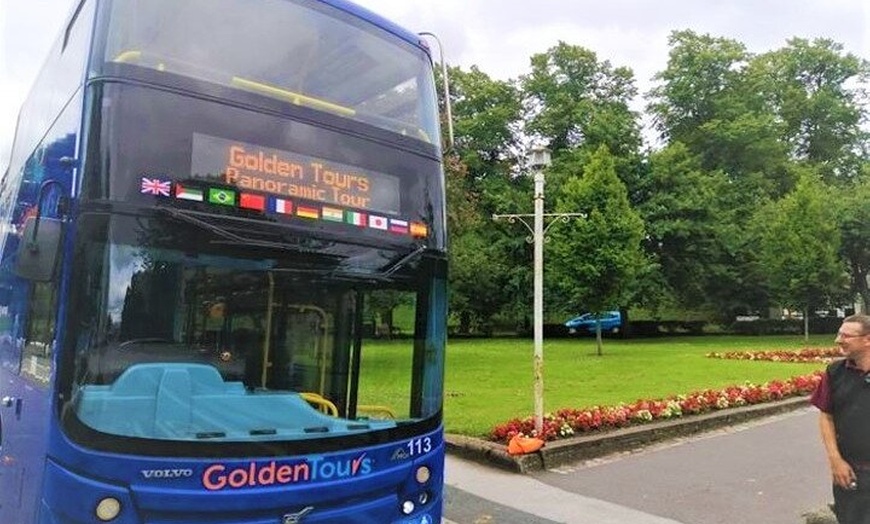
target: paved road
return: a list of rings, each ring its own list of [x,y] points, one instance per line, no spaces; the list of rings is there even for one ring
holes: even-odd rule
[[[445,516],[447,523],[464,524],[723,524],[737,522],[748,524],[799,524],[801,513],[823,506],[831,499],[826,460],[818,437],[816,410],[807,408],[794,412],[640,450],[526,476],[508,473],[451,457],[447,462]]]

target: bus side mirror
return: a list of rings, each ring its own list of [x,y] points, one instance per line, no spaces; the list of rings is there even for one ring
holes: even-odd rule
[[[42,217],[30,217],[26,221],[15,265],[15,274],[24,279],[40,282],[46,282],[52,280],[60,253],[62,233],[62,221],[58,219]]]

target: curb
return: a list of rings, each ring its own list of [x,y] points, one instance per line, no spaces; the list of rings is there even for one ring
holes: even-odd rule
[[[514,456],[508,454],[505,445],[477,438],[453,434],[445,434],[447,452],[459,457],[502,469],[523,474],[554,468],[615,453],[633,450],[660,441],[687,436],[809,406],[809,396],[801,396],[774,402],[718,411],[620,429],[581,435],[549,442],[540,450],[530,454]]]

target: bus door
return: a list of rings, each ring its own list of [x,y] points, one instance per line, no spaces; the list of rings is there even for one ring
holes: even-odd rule
[[[307,289],[294,286],[274,289],[269,314],[270,326],[264,361],[263,386],[269,389],[294,391],[299,393],[323,413],[335,416],[346,416],[349,365],[351,350],[351,331],[348,320],[352,317],[351,301],[341,292]]]
[[[276,389],[289,389],[294,391],[315,393],[322,396],[327,395],[327,373],[330,368],[330,358],[327,353],[329,326],[329,318],[326,311],[314,305],[290,304],[283,308],[282,314],[278,316],[275,343],[270,367],[274,368],[271,382]]]
[[[30,521],[41,481],[46,449],[47,430],[50,418],[50,380],[53,374],[53,356],[57,295],[57,281],[36,282],[14,277],[9,304],[4,308],[2,339],[2,366],[0,388],[0,493],[5,494],[0,499],[0,522]]]

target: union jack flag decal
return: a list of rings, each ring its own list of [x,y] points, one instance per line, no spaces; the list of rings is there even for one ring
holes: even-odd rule
[[[140,190],[142,194],[148,194],[158,196],[164,196],[169,197],[171,189],[171,181],[166,181],[154,178],[142,177]]]

